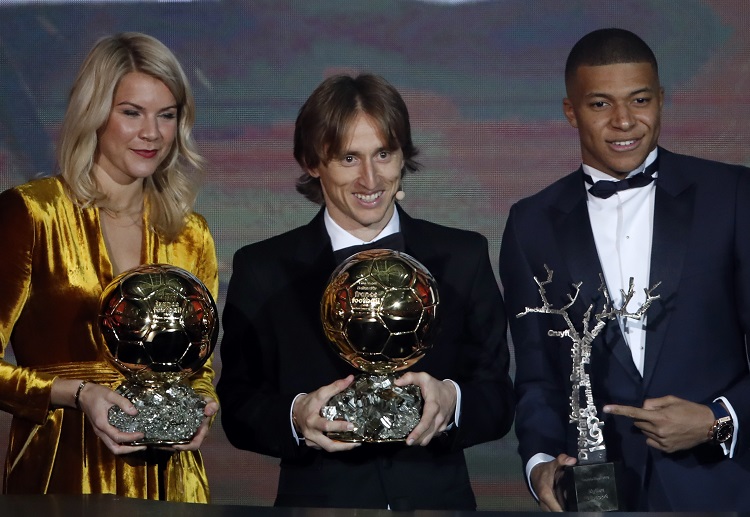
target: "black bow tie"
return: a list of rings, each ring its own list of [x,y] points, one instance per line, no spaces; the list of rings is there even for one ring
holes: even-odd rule
[[[593,185],[587,191],[593,195],[604,199],[608,198],[619,191],[646,186],[654,180],[653,174],[658,170],[658,158],[644,169],[645,170],[631,177],[617,181],[601,180],[594,183],[592,178],[588,174],[584,174],[586,182]]]
[[[377,240],[362,244],[340,249],[333,252],[338,265],[351,256],[361,251],[376,249],[390,249],[398,251],[404,251],[405,248],[403,236],[400,231]]]

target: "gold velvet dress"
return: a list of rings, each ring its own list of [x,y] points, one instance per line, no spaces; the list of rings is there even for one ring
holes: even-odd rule
[[[64,181],[60,176],[33,181],[0,194],[0,349],[2,356],[11,341],[18,367],[0,358],[0,409],[13,414],[3,487],[3,493],[59,493],[72,494],[107,493],[130,497],[207,503],[209,495],[207,478],[200,453],[153,450],[118,456],[112,454],[96,435],[82,412],[75,409],[50,409],[51,386],[55,377],[85,379],[115,388],[124,378],[106,362],[100,352],[103,341],[97,329],[98,301],[103,288],[113,279],[113,271],[104,242],[97,208],[79,208],[65,193]],[[168,263],[190,271],[203,281],[216,298],[218,288],[217,262],[213,240],[204,217],[192,213],[179,239],[166,244],[151,230],[144,231],[140,263]],[[217,398],[212,382],[214,374],[210,361],[189,381],[199,394]]]

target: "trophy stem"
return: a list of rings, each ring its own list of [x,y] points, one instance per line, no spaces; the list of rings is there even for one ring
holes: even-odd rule
[[[321,410],[321,415],[330,420],[346,420],[354,424],[354,430],[346,432],[327,433],[329,438],[340,441],[378,443],[403,441],[420,421],[423,400],[418,386],[410,385],[401,387],[393,385],[398,376],[394,374],[359,374],[347,389],[332,397]]]

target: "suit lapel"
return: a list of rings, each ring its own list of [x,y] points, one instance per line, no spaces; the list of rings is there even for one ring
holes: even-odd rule
[[[580,168],[574,175],[569,177],[559,203],[553,209],[559,210],[559,214],[553,214],[552,219],[558,241],[558,247],[561,251],[571,278],[573,282],[583,282],[582,291],[588,295],[582,300],[589,304],[596,295],[600,282],[599,274],[602,270],[596,249],[587,209],[585,190],[582,183],[582,172]]]
[[[672,153],[659,148],[660,163],[656,184],[656,191],[650,271],[650,287],[658,282],[662,282],[655,292],[661,297],[652,306],[647,314],[647,333],[644,368],[644,386],[648,386],[654,372],[655,366],[663,345],[667,329],[670,323],[670,312],[671,297],[677,290],[682,271],[694,208],[694,190],[676,165]]]
[[[428,238],[424,239],[422,234],[414,229],[414,219],[407,214],[398,204],[396,206],[399,213],[400,229],[404,237],[405,253],[415,258],[426,265],[430,262],[430,258],[434,256],[435,250]]]
[[[319,279],[323,282],[321,290],[321,295],[325,287],[325,284],[336,266],[336,262],[331,245],[331,242],[325,227],[324,216],[324,207],[318,213],[305,228],[296,245],[295,259],[299,265],[300,271],[306,271],[313,278]]]
[[[586,192],[583,183],[583,172],[581,168],[573,174],[569,175],[560,198],[553,208],[559,210],[559,214],[553,214],[552,218],[558,240],[558,246],[569,272],[569,278],[574,282],[583,282],[579,296],[579,303],[587,305],[594,303],[594,311],[601,311],[605,299],[599,291],[602,269],[598,256],[588,213]],[[632,355],[616,321],[610,321],[593,343],[592,347],[605,346],[626,371],[633,380],[640,383],[641,377],[632,359]],[[582,322],[573,322],[578,325]]]

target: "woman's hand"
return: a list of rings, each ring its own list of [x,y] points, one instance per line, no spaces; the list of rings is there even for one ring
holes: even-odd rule
[[[206,403],[204,410],[205,417],[198,429],[188,444],[175,445],[171,448],[178,451],[194,451],[199,449],[208,434],[212,417],[218,413],[219,405],[217,401],[209,397],[203,397],[203,399]]]
[[[91,424],[95,433],[113,454],[119,455],[132,453],[146,449],[146,445],[133,446],[124,444],[130,443],[143,438],[144,434],[139,432],[131,433],[123,432],[110,424],[108,419],[109,409],[114,405],[118,406],[127,414],[133,416],[138,413],[134,405],[127,399],[109,388],[89,381],[79,390],[82,381],[56,378],[53,384],[51,400],[53,406],[62,407],[70,407],[79,409],[84,413]]]

